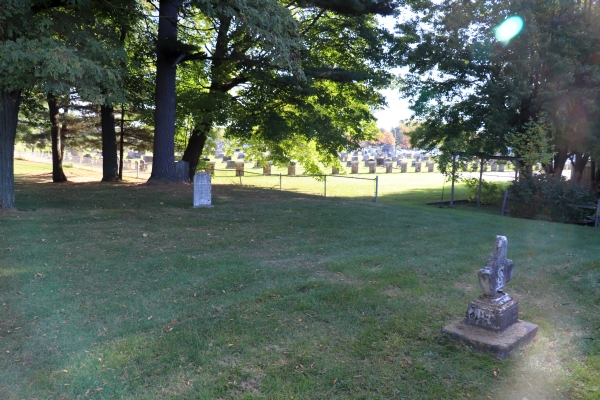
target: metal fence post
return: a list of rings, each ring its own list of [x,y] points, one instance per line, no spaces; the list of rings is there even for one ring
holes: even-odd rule
[[[376,176],[375,179],[375,203],[378,203],[378,176]]]

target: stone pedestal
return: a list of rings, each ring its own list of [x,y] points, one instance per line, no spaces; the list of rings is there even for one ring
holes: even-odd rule
[[[427,162],[428,172],[434,172],[435,163],[431,162]]]
[[[211,188],[211,177],[209,173],[201,172],[194,175],[194,191],[193,208],[208,208],[212,207]]]
[[[501,359],[507,358],[512,351],[531,342],[536,336],[538,329],[537,325],[519,319],[515,324],[507,328],[502,334],[467,325],[462,318],[442,328],[442,332],[452,339],[466,344],[481,352],[494,354]]]
[[[407,171],[408,163],[406,162],[401,162],[400,165],[400,172],[402,173],[406,173]]]
[[[422,166],[421,162],[415,162],[415,171],[416,173],[420,173],[421,172],[421,168]]]
[[[512,279],[514,264],[512,260],[506,258],[508,240],[503,236],[497,236],[495,249],[490,255],[485,267],[478,271],[479,282],[483,292],[481,296],[470,303],[467,309],[465,317],[454,322],[442,328],[442,333],[448,335],[451,339],[461,341],[479,351],[493,354],[502,359],[507,357],[513,350],[532,341],[536,335],[538,327],[534,324],[518,319],[518,302],[502,291],[507,282]]]
[[[292,175],[292,176],[296,174],[296,166],[295,164],[293,164],[288,165],[288,175]]]
[[[393,171],[393,162],[389,161],[384,163],[386,164],[385,165],[386,173],[392,173]]]
[[[359,166],[357,161],[352,161],[351,168],[351,173],[354,174],[358,174]]]
[[[272,165],[268,164],[263,167],[263,175],[268,176],[272,175],[271,174],[271,166]]]

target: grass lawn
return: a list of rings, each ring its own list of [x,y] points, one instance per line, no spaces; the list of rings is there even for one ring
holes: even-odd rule
[[[103,184],[92,182],[50,184],[46,170],[34,170],[30,163],[16,161],[16,200],[20,211],[0,212],[0,399],[74,399],[78,398],[153,399],[464,399],[597,399],[600,395],[600,323],[598,317],[600,278],[600,229],[502,217],[470,208],[441,208],[419,205],[427,196],[425,188],[410,190],[416,202],[392,202],[393,192],[382,196],[391,202],[373,203],[236,185],[213,185],[213,209],[191,209],[192,187],[184,185]],[[530,346],[502,361],[450,341],[440,334],[441,327],[463,315],[469,302],[480,294],[475,271],[484,266],[498,233],[509,237],[508,257],[515,261],[515,274],[506,291],[520,302],[521,318],[539,325],[538,338]]]

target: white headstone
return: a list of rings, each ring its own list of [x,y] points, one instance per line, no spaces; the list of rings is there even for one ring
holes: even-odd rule
[[[202,208],[213,207],[211,203],[211,175],[205,172],[199,172],[194,175],[194,195],[193,208]]]

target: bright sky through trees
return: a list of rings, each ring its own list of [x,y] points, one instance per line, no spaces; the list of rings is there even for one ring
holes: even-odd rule
[[[512,16],[507,19],[494,30],[497,40],[501,42],[506,45],[516,36],[520,33],[523,27],[524,23],[523,19],[519,16]]]

